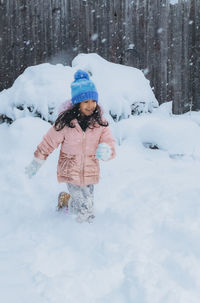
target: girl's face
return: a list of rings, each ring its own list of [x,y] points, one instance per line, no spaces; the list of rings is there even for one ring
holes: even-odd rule
[[[97,105],[96,101],[92,100],[85,100],[87,101],[82,101],[80,104],[80,110],[81,114],[86,115],[84,116],[89,116],[93,114],[94,110],[96,109],[96,105]]]

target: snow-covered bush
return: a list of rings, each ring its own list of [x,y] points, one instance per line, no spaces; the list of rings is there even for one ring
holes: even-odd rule
[[[60,64],[56,65],[52,65],[47,63],[34,66],[28,67],[15,81],[12,87],[0,93],[0,113],[13,121],[19,118],[27,116],[35,116],[42,117],[44,120],[52,122],[55,120],[57,113],[56,111],[58,107],[68,96],[69,99],[70,84],[73,78],[71,67],[67,67]]]
[[[47,63],[29,67],[16,79],[12,87],[0,93],[0,115],[5,119],[12,121],[25,116],[37,116],[49,122],[54,122],[58,114],[58,110],[62,103],[71,98],[71,94],[70,85],[73,80],[74,72],[79,69],[83,69],[89,72],[98,89],[99,95],[99,102],[103,107],[105,115],[110,116],[117,121],[128,117],[132,114],[138,114],[144,112],[151,112],[154,107],[158,107],[158,103],[152,91],[148,81],[140,70],[135,68],[112,63],[107,61],[96,54],[79,54],[72,62],[72,67],[60,64],[54,65]]]
[[[147,80],[142,72],[138,69],[131,67],[113,63],[107,61],[98,55],[96,54],[79,54],[72,62],[72,66],[75,68],[80,68],[89,72],[92,76],[99,92],[100,100],[105,112],[110,114],[117,121],[128,117],[132,114],[137,114],[149,112],[152,112],[154,107],[158,107],[158,103],[153,93],[148,80]]]
[[[158,150],[169,155],[170,157],[174,158],[178,157],[189,156],[195,159],[200,159],[200,142],[196,139],[200,137],[200,116],[198,112],[193,112],[177,116],[171,114],[172,103],[168,102],[163,104],[151,114],[141,115],[143,116],[132,117],[129,119],[123,120],[114,125],[113,129],[116,140],[119,145],[123,145],[132,144],[133,148],[139,150],[144,151],[144,147],[148,149]]]

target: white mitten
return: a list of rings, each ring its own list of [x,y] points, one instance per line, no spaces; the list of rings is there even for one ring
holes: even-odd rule
[[[104,143],[100,143],[102,144],[99,144],[96,152],[96,157],[99,159],[104,160],[106,161],[107,159],[108,161],[111,156],[112,152],[111,148],[108,144]]]
[[[38,158],[34,157],[34,158],[30,164],[26,167],[25,168],[25,174],[30,178],[32,178],[37,172],[42,165],[45,161],[46,160],[42,160]]]

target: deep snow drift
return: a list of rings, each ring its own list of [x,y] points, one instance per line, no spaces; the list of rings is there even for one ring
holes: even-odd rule
[[[178,117],[170,114],[170,103],[161,106],[150,114],[146,113],[110,124],[117,143],[117,158],[107,163],[101,162],[101,181],[95,188],[95,196],[96,218],[93,224],[78,224],[64,212],[56,212],[57,195],[62,190],[66,190],[65,184],[58,184],[56,178],[56,167],[59,150],[54,151],[34,178],[30,180],[24,175],[24,167],[32,160],[33,152],[44,134],[49,129],[50,124],[38,118],[28,117],[17,119],[11,126],[0,124],[0,195],[1,199],[0,218],[0,292],[1,302],[8,303],[111,303],[199,303],[200,293],[200,187],[199,183],[200,165],[200,113],[192,113]],[[147,148],[150,144],[160,149]]]

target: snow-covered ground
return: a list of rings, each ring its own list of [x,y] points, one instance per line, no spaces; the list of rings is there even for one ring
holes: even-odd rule
[[[44,134],[50,127],[49,123],[35,117],[25,117],[17,119],[9,126],[5,123],[0,125],[0,243],[0,299],[4,303],[111,303],[199,303],[200,291],[200,187],[199,179],[200,171],[200,113],[192,113],[179,116],[170,115],[171,102],[161,106],[152,112],[122,120],[117,123],[110,123],[117,142],[117,155],[115,159],[105,163],[101,161],[101,181],[95,188],[95,196],[96,218],[93,224],[78,224],[64,212],[56,212],[57,195],[62,190],[66,190],[65,184],[58,184],[56,178],[56,168],[59,150],[53,152],[35,177],[28,179],[24,173],[24,167],[32,160],[33,152]],[[149,145],[155,145],[160,149],[148,149]]]

